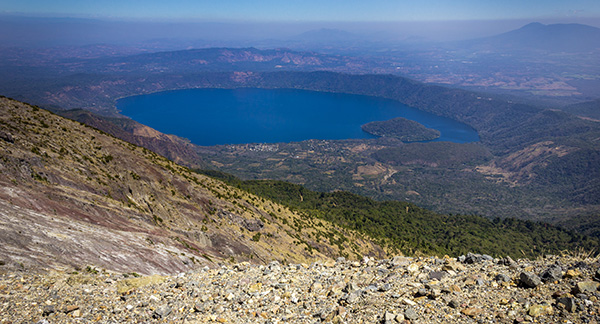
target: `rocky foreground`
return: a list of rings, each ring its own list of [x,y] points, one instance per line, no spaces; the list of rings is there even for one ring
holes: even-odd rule
[[[13,271],[3,273],[0,278],[0,323],[85,323],[160,322],[193,323],[200,322],[243,323],[513,323],[529,322],[550,323],[597,323],[600,319],[600,263],[597,259],[550,256],[536,261],[504,259],[494,259],[488,256],[471,254],[454,259],[396,257],[390,260],[376,260],[365,258],[361,263],[340,259],[323,263],[284,265],[274,261],[266,266],[245,263],[185,273],[174,276],[151,276],[141,277],[136,274],[115,274],[89,267],[78,271],[37,273]]]

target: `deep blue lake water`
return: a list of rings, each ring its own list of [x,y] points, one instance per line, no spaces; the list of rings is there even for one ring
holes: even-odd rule
[[[374,137],[361,130],[361,125],[369,122],[387,120],[397,117],[402,117],[416,121],[426,126],[441,131],[441,137],[435,141],[450,141],[460,143],[479,141],[479,137],[475,130],[464,124],[447,118],[441,117],[406,106],[396,101],[366,96],[287,89],[241,89],[197,89],[179,90],[129,97],[118,100],[117,107],[122,114],[164,133],[171,134],[190,139],[194,144],[207,146],[225,144],[289,142],[313,139],[357,139]]]

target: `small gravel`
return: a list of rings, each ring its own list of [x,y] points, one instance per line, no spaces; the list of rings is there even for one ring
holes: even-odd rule
[[[397,257],[391,260],[364,260],[359,264],[341,259],[336,262],[285,265],[274,262],[265,265],[241,264],[220,266],[169,276],[136,277],[101,270],[97,273],[65,271],[31,272],[5,272],[0,275],[0,323],[207,323],[454,323],[597,323],[600,319],[600,308],[597,272],[598,260],[586,260],[587,267],[581,267],[581,259],[551,256],[536,261],[496,259],[471,254],[461,258],[425,258]],[[539,277],[549,278],[542,282]]]

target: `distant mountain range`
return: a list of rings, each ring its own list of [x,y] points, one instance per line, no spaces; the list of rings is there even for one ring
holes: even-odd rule
[[[528,24],[518,29],[497,35],[489,37],[461,42],[460,45],[476,49],[487,49],[493,51],[518,51],[539,50],[555,52],[584,52],[598,50],[600,49],[600,28],[579,24],[555,24],[545,25],[537,22]]]
[[[599,28],[578,24],[561,24],[547,25],[532,23],[518,29],[494,36],[461,42],[436,43],[394,38],[389,34],[356,33],[334,28],[316,29],[285,38],[239,43],[237,47],[220,47],[199,42],[162,39],[151,46],[133,43],[119,46],[112,44],[81,46],[66,46],[39,48],[16,48],[0,45],[0,89],[4,95],[35,101],[29,96],[20,97],[23,88],[32,87],[39,90],[40,84],[32,86],[31,77],[40,77],[45,84],[58,75],[75,75],[86,78],[85,74],[95,73],[108,74],[150,74],[239,71],[263,72],[284,70],[303,71],[323,70],[356,74],[393,74],[405,76],[427,83],[446,84],[479,91],[494,92],[513,97],[514,101],[558,107],[596,99],[600,85],[600,69]],[[168,48],[186,48],[186,50],[164,51]],[[572,55],[579,52],[585,55]]]
[[[540,50],[552,52],[586,52],[600,49],[600,28],[581,24],[545,24],[534,22],[517,29],[488,37],[437,44],[443,47],[448,46],[465,48],[477,50],[487,50],[495,52],[502,51],[523,51]],[[385,48],[391,46],[411,45],[421,42],[426,48],[432,46],[434,42],[412,36],[401,41],[397,38],[381,37],[375,36],[371,37],[338,29],[332,29],[322,28],[308,31],[281,41],[283,45],[301,49],[323,49],[338,46],[345,49],[349,47],[358,48]]]

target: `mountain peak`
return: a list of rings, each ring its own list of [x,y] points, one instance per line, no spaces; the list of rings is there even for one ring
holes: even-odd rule
[[[472,41],[471,46],[489,49],[496,51],[512,51],[535,50],[554,52],[586,52],[600,50],[600,29],[592,26],[580,24],[550,24],[546,25],[538,22],[532,22],[520,28],[504,33],[497,35]]]
[[[547,25],[537,22],[533,22],[528,24],[520,28],[520,29],[524,29],[537,28],[547,26]]]

